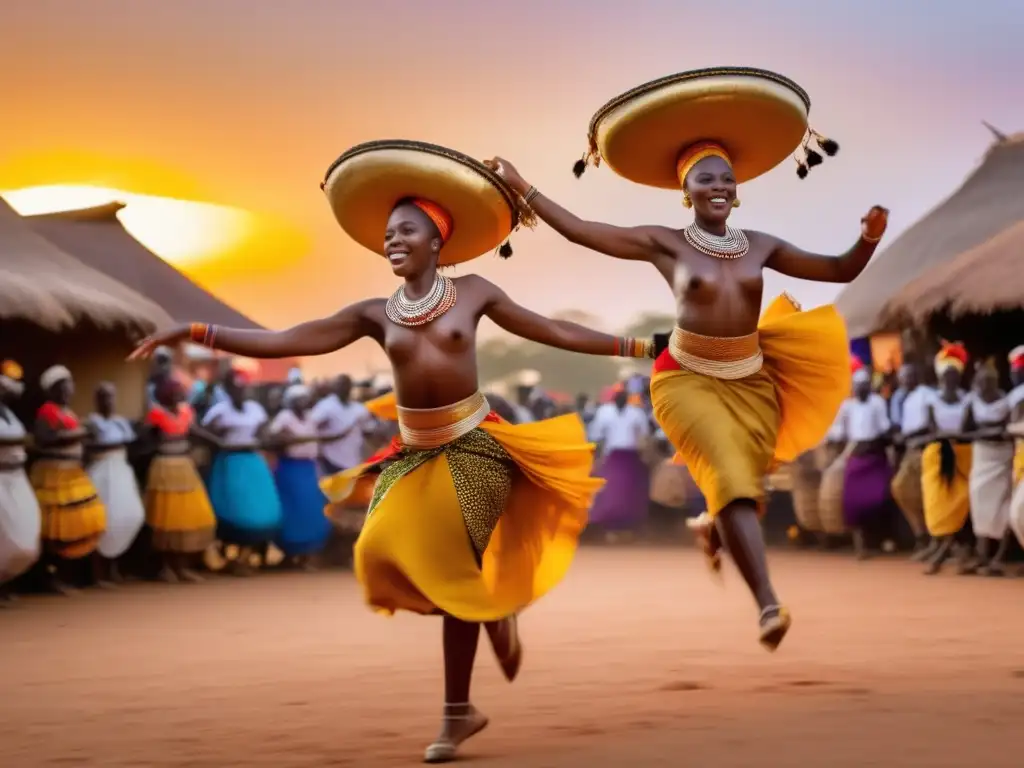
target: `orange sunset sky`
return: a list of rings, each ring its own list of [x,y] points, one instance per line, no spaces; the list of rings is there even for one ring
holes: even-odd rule
[[[587,120],[604,101],[626,88],[674,71],[723,64],[761,66],[792,76],[812,94],[812,124],[841,143],[842,153],[801,183],[789,164],[742,188],[734,224],[771,232],[810,249],[839,253],[857,236],[860,216],[875,202],[890,207],[895,235],[951,191],[982,155],[991,137],[979,123],[984,118],[1008,133],[1024,129],[1020,76],[1024,69],[1024,3],[1012,0],[887,0],[732,0],[723,3],[555,0],[519,2],[278,0],[34,0],[5,7],[0,77],[6,105],[0,127],[0,191],[45,184],[91,184],[138,193],[210,202],[253,211],[259,224],[241,244],[217,245],[186,265],[191,275],[267,326],[284,326],[393,289],[395,281],[383,260],[357,248],[336,226],[317,186],[331,160],[354,143],[391,136],[443,143],[478,157],[503,154],[544,192],[584,216],[620,223],[686,223],[677,194],[640,188],[594,168],[577,182],[569,170],[584,149]],[[671,293],[649,267],[616,262],[568,245],[544,227],[516,235],[513,260],[482,259],[466,267],[500,283],[513,296],[545,314],[574,308],[596,313],[611,330],[644,310],[670,311]],[[312,373],[379,366],[384,359],[372,344],[366,342],[307,366]],[[836,288],[771,277],[767,294],[787,289],[809,306],[832,300]]]

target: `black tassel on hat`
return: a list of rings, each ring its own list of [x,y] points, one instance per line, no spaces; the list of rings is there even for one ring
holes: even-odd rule
[[[573,167],[573,174],[577,179],[581,177],[585,171],[587,166],[587,162],[585,158],[576,161]]]
[[[813,132],[816,142],[819,147],[827,156],[832,157],[836,155],[839,150],[839,146],[837,142],[822,135],[816,132]]]
[[[513,254],[513,250],[511,245],[509,241],[504,241],[506,242],[502,243],[498,250],[498,254],[500,258],[506,259],[510,258]]]
[[[805,147],[806,164],[809,169],[820,165],[823,163],[823,157],[816,151],[809,147]]]
[[[808,166],[804,163],[798,160],[797,163],[797,176],[801,179],[805,179],[809,172]]]

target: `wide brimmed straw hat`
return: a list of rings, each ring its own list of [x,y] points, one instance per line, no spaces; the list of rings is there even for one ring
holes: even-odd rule
[[[738,183],[748,181],[768,172],[803,145],[804,154],[797,158],[799,175],[805,176],[808,168],[822,163],[820,150],[831,156],[839,149],[836,143],[809,129],[810,96],[789,78],[766,70],[740,67],[717,67],[679,73],[634,88],[607,102],[594,116],[589,125],[588,151],[573,169],[579,177],[587,165],[605,162],[616,174],[642,185],[678,190],[677,160],[686,148],[708,141],[721,145],[728,154]],[[817,149],[811,147],[812,138],[817,144]]]
[[[503,256],[511,255],[506,239],[520,224],[520,199],[500,176],[475,159],[453,150],[428,143],[406,140],[379,140],[358,145],[345,152],[329,167],[322,186],[338,222],[350,237],[373,252],[383,255],[386,224],[396,203],[405,198],[420,198],[441,207],[450,215],[453,225],[451,234],[441,249],[439,265],[444,266],[468,261],[501,247]]]

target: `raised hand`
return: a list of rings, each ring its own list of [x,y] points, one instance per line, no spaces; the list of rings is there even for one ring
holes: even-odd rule
[[[187,324],[174,326],[170,329],[150,336],[142,340],[135,349],[128,357],[129,361],[149,359],[156,349],[162,346],[172,347],[190,338],[191,325]]]
[[[485,161],[484,159],[483,164],[500,175],[509,185],[512,189],[521,195],[525,194],[528,190],[529,186],[513,165],[506,160],[497,156]]]
[[[861,220],[862,228],[862,235],[863,239],[869,242],[879,242],[887,228],[889,210],[876,204]]]

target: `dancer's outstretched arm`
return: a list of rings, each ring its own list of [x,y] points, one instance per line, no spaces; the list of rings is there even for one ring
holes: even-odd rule
[[[315,356],[329,353],[345,347],[363,337],[377,335],[377,326],[370,318],[368,309],[378,300],[367,300],[349,306],[329,317],[303,323],[282,331],[240,329],[201,324],[184,324],[154,335],[142,341],[128,359],[147,359],[159,346],[172,346],[188,340],[236,355],[253,358],[277,358]]]
[[[764,266],[789,276],[819,282],[848,283],[854,280],[866,267],[887,227],[888,210],[875,205],[862,219],[862,233],[854,245],[844,253],[838,256],[819,255],[804,251],[784,241],[769,235],[759,235],[774,240],[774,246]]]
[[[654,262],[674,260],[673,237],[670,230],[664,227],[652,226],[621,227],[605,223],[584,220],[572,213],[538,192],[529,201],[529,205],[538,216],[556,231],[571,242],[613,257],[622,259]],[[531,187],[508,161],[497,157],[484,162],[487,166],[499,173],[517,193],[525,198]]]
[[[618,337],[590,329],[573,322],[548,318],[525,308],[510,299],[504,291],[479,276],[472,275],[461,279],[464,283],[469,281],[472,291],[482,297],[482,314],[488,317],[500,327],[516,336],[560,349],[594,355],[630,357],[654,357],[653,341],[645,339],[641,340]]]

